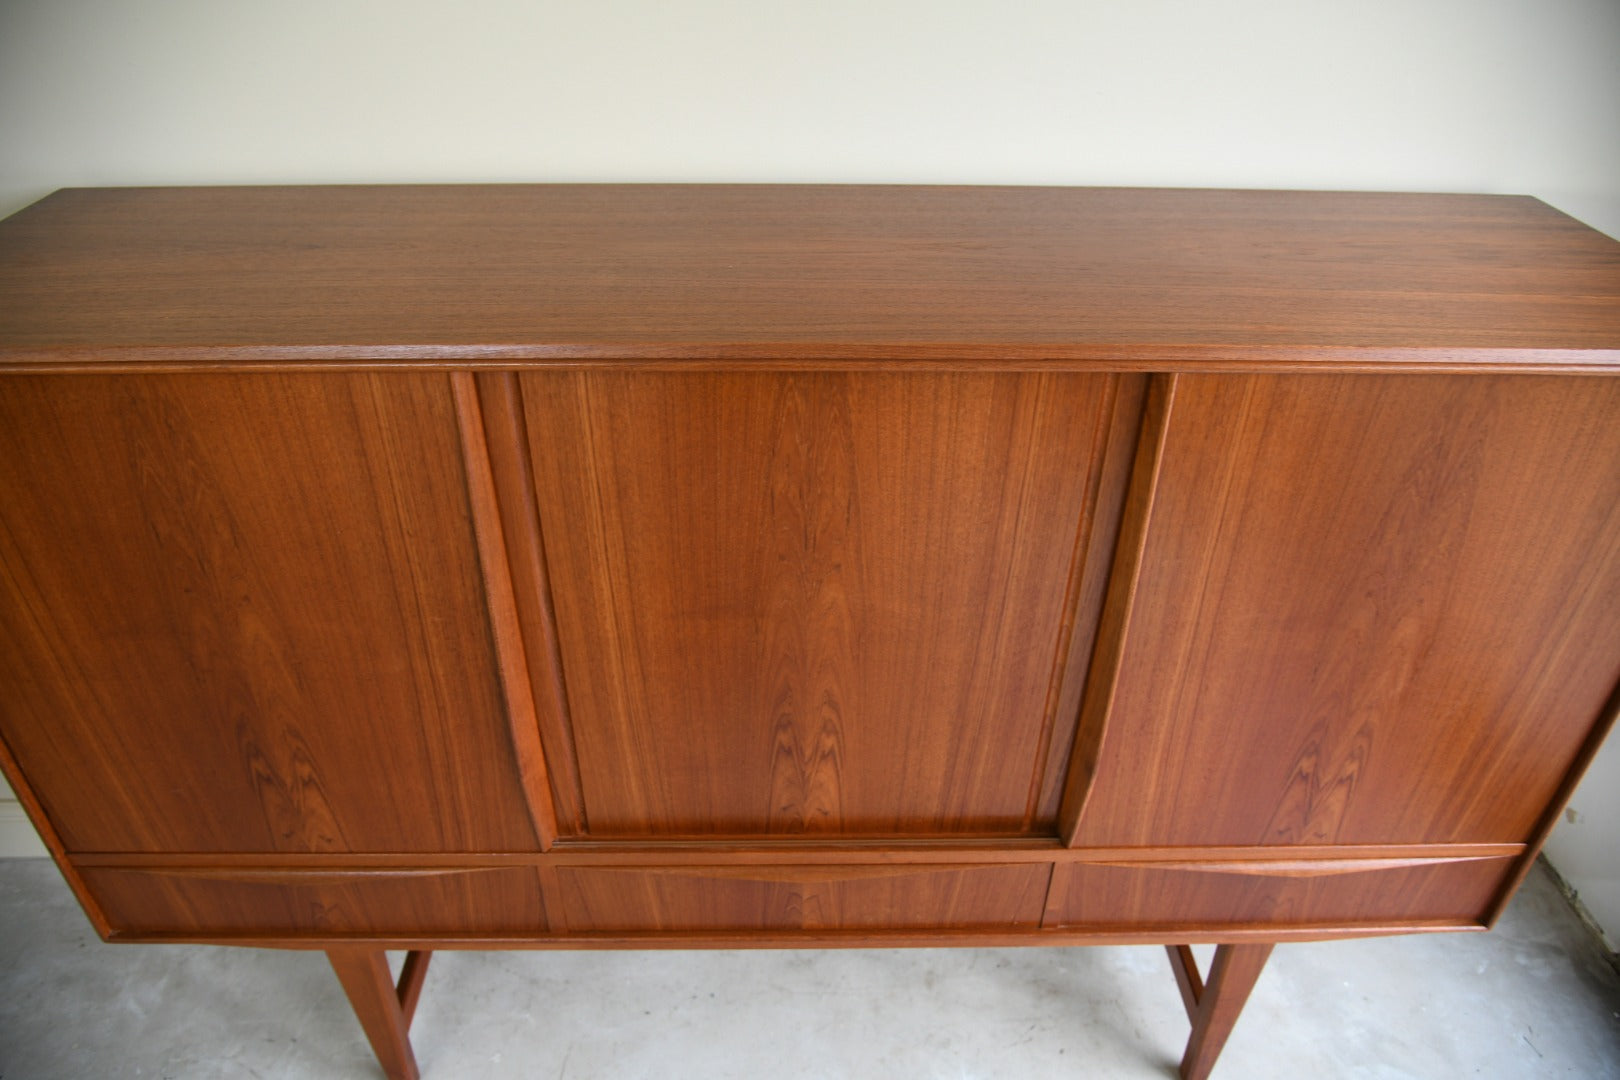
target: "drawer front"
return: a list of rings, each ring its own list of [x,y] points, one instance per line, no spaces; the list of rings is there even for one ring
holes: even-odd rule
[[[566,867],[559,870],[562,904],[571,931],[830,930],[953,928],[1033,928],[1039,924],[1050,873],[1049,864],[1026,865],[786,867]]]
[[[80,872],[115,930],[126,933],[235,934],[385,934],[544,933],[547,927],[537,873],[530,867],[421,871],[316,871],[170,870],[86,868]]]
[[[1059,868],[1047,927],[1145,930],[1182,928],[1399,926],[1427,922],[1480,923],[1514,862],[1513,858],[1493,858],[1402,860],[1340,860],[1225,863],[1075,863]]]

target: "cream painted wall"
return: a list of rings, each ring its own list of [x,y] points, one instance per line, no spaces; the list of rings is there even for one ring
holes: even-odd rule
[[[1620,236],[1620,10],[1615,0],[1059,0],[593,0],[589,2],[360,0],[0,0],[0,213],[8,213],[62,185],[182,183],[557,180],[680,180],[966,182],[1447,190],[1530,193]],[[1608,746],[1548,850],[1608,928],[1620,928],[1620,744]],[[6,843],[15,808],[0,802],[0,852]]]

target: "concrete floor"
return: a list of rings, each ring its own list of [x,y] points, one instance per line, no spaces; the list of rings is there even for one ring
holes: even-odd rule
[[[581,1080],[896,1077],[903,1078],[1170,1077],[1186,1036],[1186,1022],[1162,948],[1097,947],[1064,949],[586,953],[551,952],[439,953],[434,958],[412,1036],[427,1080],[513,1077]],[[1620,977],[1539,867],[1494,933],[1405,937],[1278,947],[1225,1052],[1215,1078],[1286,1078],[1620,1077]],[[0,860],[0,1080],[74,1078],[380,1077],[322,954],[182,946],[116,946],[99,943],[52,865],[41,860]]]

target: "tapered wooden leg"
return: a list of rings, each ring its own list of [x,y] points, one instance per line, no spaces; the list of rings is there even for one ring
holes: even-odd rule
[[[1274,946],[1269,944],[1224,945],[1217,947],[1207,982],[1201,979],[1191,949],[1186,946],[1168,946],[1169,955],[1192,1025],[1192,1032],[1180,1068],[1182,1080],[1206,1080]]]
[[[392,1080],[418,1080],[419,1074],[408,1036],[408,1029],[425,976],[429,952],[413,952],[408,954],[398,987],[394,983],[383,950],[362,948],[327,949],[328,959],[337,975],[385,1073]]]

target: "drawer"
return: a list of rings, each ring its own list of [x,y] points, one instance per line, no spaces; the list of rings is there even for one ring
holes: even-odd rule
[[[124,933],[231,934],[412,934],[543,933],[547,927],[537,873],[530,867],[416,870],[310,871],[223,869],[80,868],[80,873],[114,929]]]
[[[1152,930],[1157,928],[1318,927],[1388,926],[1440,922],[1457,924],[1481,922],[1515,860],[1507,857],[1482,858],[1143,863],[1073,863],[1059,868],[1046,927]]]
[[[1049,863],[1013,865],[947,865],[564,867],[558,870],[563,908],[571,931],[828,930],[954,928],[1032,928],[1039,925],[1050,875]]]

